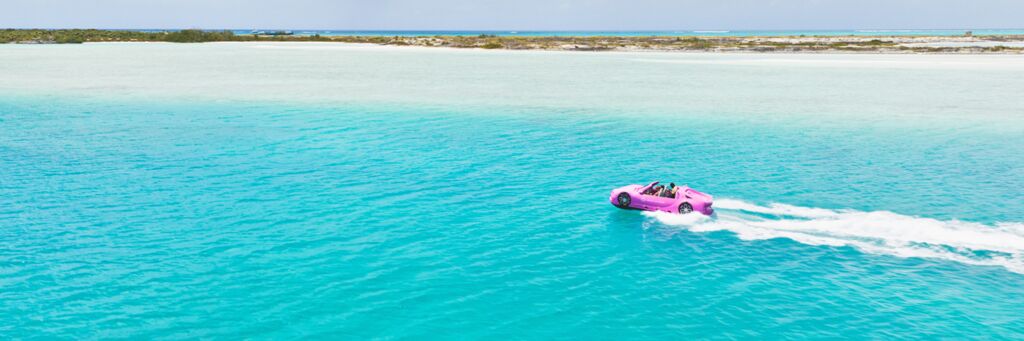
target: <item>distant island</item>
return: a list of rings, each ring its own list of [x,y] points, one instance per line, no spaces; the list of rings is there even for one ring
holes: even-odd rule
[[[708,52],[794,52],[857,53],[951,53],[974,54],[979,53],[1024,54],[1024,35],[973,35],[969,32],[961,36],[735,36],[709,37],[633,36],[499,36],[484,34],[473,36],[439,35],[431,36],[373,36],[351,35],[324,36],[318,35],[294,35],[289,31],[255,31],[249,34],[236,34],[231,31],[186,30],[158,32],[82,29],[48,30],[35,29],[0,29],[0,43],[29,44],[73,44],[89,42],[172,42],[176,43],[277,41],[284,42],[334,42],[405,46],[523,50],[591,51],[677,51]]]

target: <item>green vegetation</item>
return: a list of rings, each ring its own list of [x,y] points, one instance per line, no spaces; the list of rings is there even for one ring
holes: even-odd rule
[[[202,42],[229,41],[276,40],[286,40],[280,37],[265,37],[250,35],[236,35],[230,31],[217,31],[187,30],[164,32],[151,32],[84,29],[50,30],[30,29],[26,30],[14,29],[0,30],[0,43],[57,43],[61,44],[70,43],[116,41],[144,41],[190,43]],[[319,36],[314,37],[303,37],[307,40],[317,40]]]
[[[504,47],[504,45],[500,43],[494,42],[489,42],[481,46],[481,48],[486,49],[499,49]]]
[[[186,43],[222,41],[230,41],[237,40],[234,33],[230,31],[221,31],[213,32],[198,30],[181,30],[181,31],[165,33],[159,36],[160,40],[169,42]]]
[[[83,30],[41,30],[35,29],[27,30],[5,29],[0,31],[0,43],[23,42],[46,43],[80,43],[88,41],[141,41],[148,40],[147,33],[130,31]]]
[[[878,39],[873,39],[869,41],[862,44],[864,45],[875,46],[884,46],[893,45],[893,43],[889,41],[882,41]]]

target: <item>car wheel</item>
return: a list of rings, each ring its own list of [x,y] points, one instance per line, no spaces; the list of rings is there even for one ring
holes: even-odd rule
[[[628,208],[631,203],[631,196],[627,193],[623,192],[625,193],[620,193],[617,197],[616,202],[616,206],[622,208]]]
[[[678,207],[678,212],[681,214],[685,214],[689,213],[693,211],[692,205],[688,203],[683,203]]]

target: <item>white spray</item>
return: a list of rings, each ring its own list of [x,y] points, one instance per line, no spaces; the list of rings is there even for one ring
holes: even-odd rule
[[[680,215],[664,213],[645,212],[646,215],[668,225],[684,227],[692,232],[731,231],[743,240],[760,240],[776,238],[787,238],[808,245],[850,246],[869,253],[906,257],[936,258],[975,265],[1001,266],[1011,271],[1024,274],[1024,223],[1001,223],[990,225],[953,220],[946,221],[902,215],[886,211],[865,212],[852,210],[834,210],[777,204],[762,206],[737,200],[720,199],[715,201],[716,218],[710,219],[698,214]],[[772,216],[767,218],[750,213]]]

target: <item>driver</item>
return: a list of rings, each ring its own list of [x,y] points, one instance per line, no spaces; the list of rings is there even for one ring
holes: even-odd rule
[[[675,198],[677,193],[678,189],[674,183],[670,183],[668,188],[669,189],[665,191],[663,196],[669,198]]]

